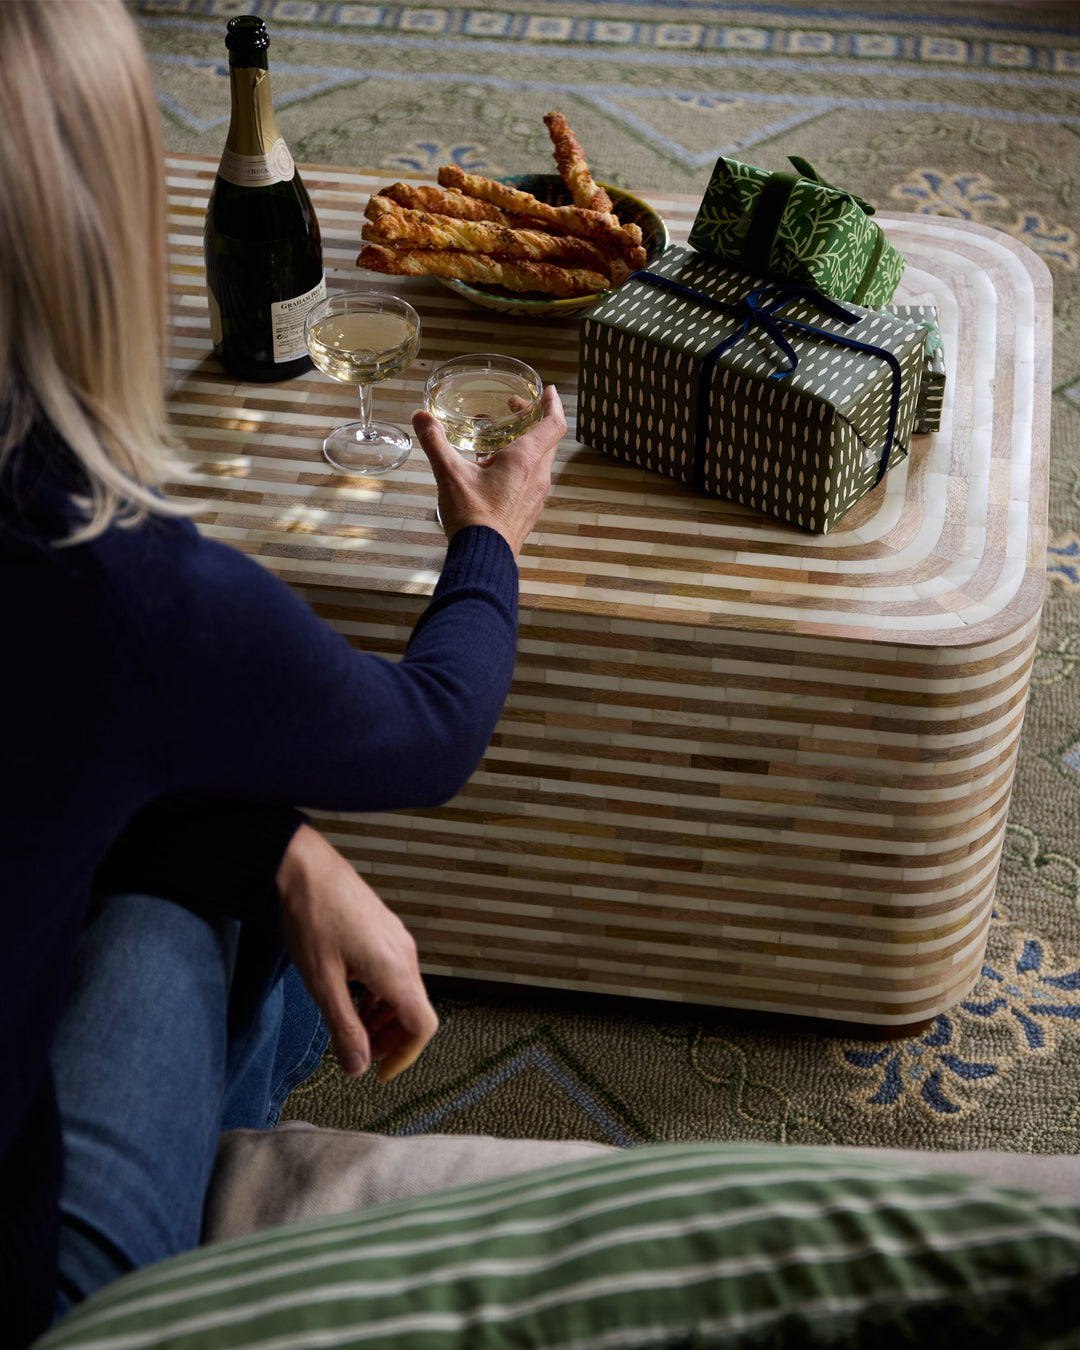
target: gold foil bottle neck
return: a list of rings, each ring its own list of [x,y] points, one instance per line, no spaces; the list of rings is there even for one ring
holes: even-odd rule
[[[237,154],[250,156],[270,154],[276,142],[281,139],[274,112],[268,71],[260,68],[241,68],[233,67],[231,71],[231,97],[232,101],[230,125],[226,141],[227,148]]]

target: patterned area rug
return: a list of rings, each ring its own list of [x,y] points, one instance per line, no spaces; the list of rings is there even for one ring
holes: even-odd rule
[[[491,175],[550,170],[550,148],[540,115],[559,106],[579,135],[598,179],[627,187],[700,193],[720,152],[775,169],[792,153],[882,207],[980,221],[1023,240],[1047,262],[1055,285],[1054,397],[1047,597],[986,964],[972,995],[919,1036],[893,1043],[861,1042],[749,1023],[718,1012],[531,992],[437,990],[442,1030],[417,1066],[393,1085],[343,1084],[330,1061],[290,1101],[286,1114],[336,1126],[395,1132],[440,1131],[589,1138],[614,1142],[699,1138],[1080,1152],[1080,25],[1075,4],[891,3],[638,3],[634,0],[412,4],[332,3],[328,0],[134,0],[135,11],[153,64],[169,150],[219,154],[228,121],[228,76],[222,37],[229,14],[259,11],[269,23],[275,99],[283,132],[298,160],[382,167],[391,178],[430,173],[444,161]]]

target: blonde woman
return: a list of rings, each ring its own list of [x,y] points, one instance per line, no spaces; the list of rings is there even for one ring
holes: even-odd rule
[[[485,467],[464,462],[423,413],[413,423],[437,477],[449,544],[441,581],[398,664],[356,652],[258,564],[203,537],[161,493],[174,454],[163,413],[162,348],[165,321],[163,160],[154,94],[138,38],[120,0],[9,0],[0,6],[0,631],[5,635],[0,685],[7,714],[0,792],[0,1084],[0,1298],[8,1344],[24,1345],[56,1315],[123,1271],[198,1242],[201,1205],[219,1129],[237,1124],[272,1125],[286,1093],[319,1059],[328,1029],[345,1072],[362,1072],[374,1057],[388,1077],[415,1058],[436,1028],[408,932],[293,806],[369,811],[439,803],[459,790],[481,757],[509,687],[516,635],[517,553],[540,513],[564,419],[552,388],[542,423]],[[358,1017],[346,981],[366,986]]]

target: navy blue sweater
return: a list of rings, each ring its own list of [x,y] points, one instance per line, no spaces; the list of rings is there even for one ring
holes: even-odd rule
[[[22,1345],[47,1324],[53,1298],[61,1150],[48,1057],[78,935],[95,883],[155,891],[208,911],[237,915],[274,904],[273,877],[301,817],[294,806],[363,811],[437,805],[460,790],[484,752],[510,686],[516,638],[517,573],[512,553],[500,534],[478,526],[462,530],[450,542],[440,581],[399,662],[357,651],[270,573],[235,549],[204,539],[189,522],[156,517],[140,528],[114,528],[88,544],[60,548],[75,470],[48,436],[37,435],[10,458],[0,473],[0,704],[6,709],[0,781],[0,1299],[7,1336]]]

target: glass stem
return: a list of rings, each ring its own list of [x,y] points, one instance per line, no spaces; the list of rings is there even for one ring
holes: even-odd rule
[[[358,434],[358,439],[364,441],[371,441],[378,438],[372,427],[371,409],[372,401],[372,385],[368,383],[360,383],[358,387],[359,403],[359,414],[360,430]]]

